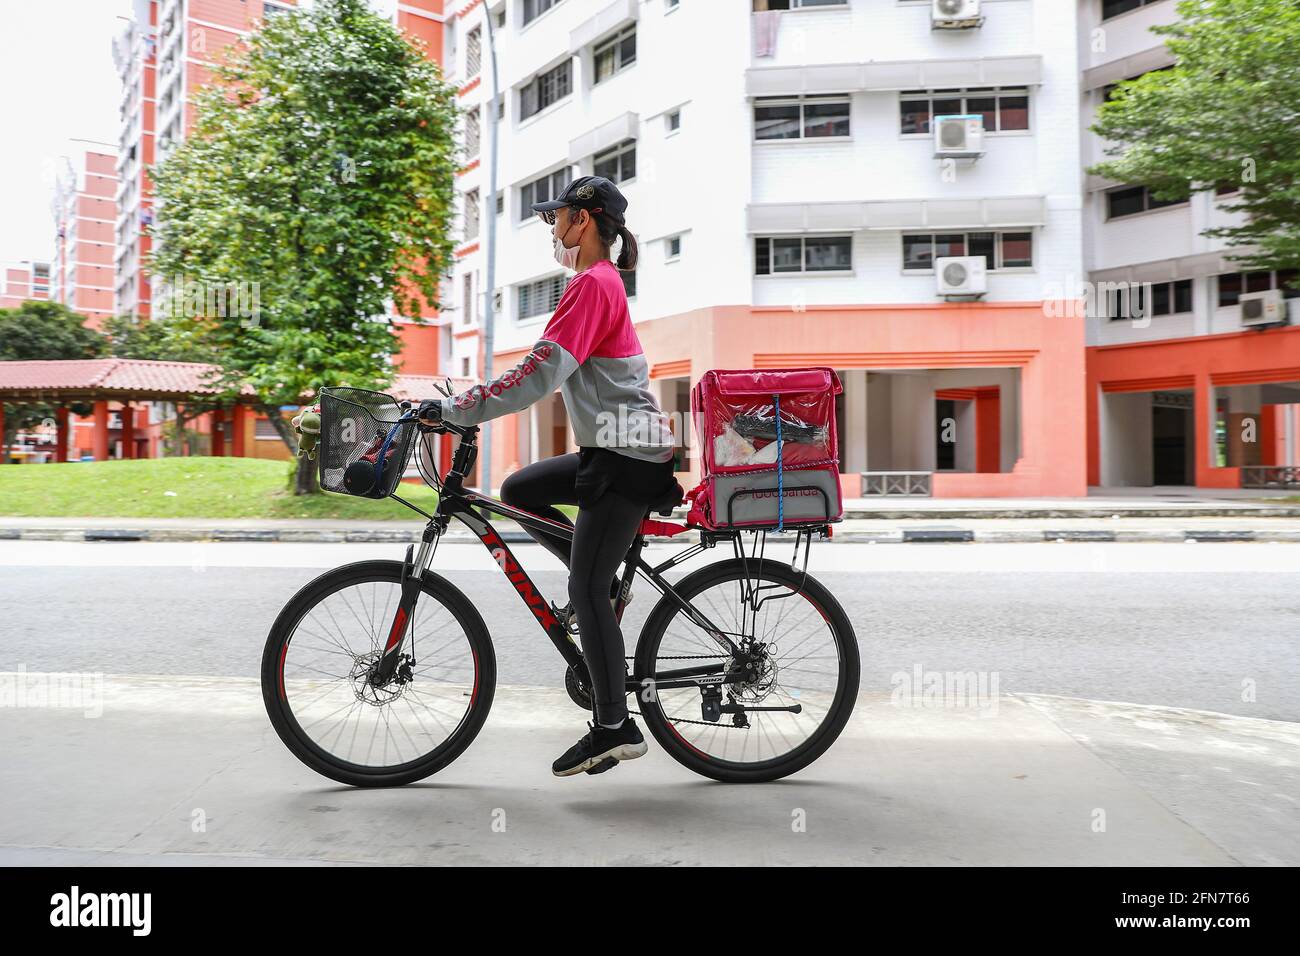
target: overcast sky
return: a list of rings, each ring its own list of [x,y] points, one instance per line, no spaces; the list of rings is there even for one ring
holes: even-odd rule
[[[0,0],[0,82],[3,136],[0,145],[0,264],[11,265],[23,260],[49,260],[54,248],[54,229],[50,206],[58,158],[65,155],[74,160],[87,145],[72,140],[85,139],[116,143],[119,86],[111,55],[112,39],[125,22],[117,17],[130,11],[126,0]]]

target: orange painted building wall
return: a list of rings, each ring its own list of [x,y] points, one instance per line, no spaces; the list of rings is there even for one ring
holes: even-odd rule
[[[1087,451],[1089,484],[1101,483],[1100,404],[1102,393],[1187,389],[1194,390],[1195,484],[1200,487],[1239,488],[1241,475],[1236,467],[1216,467],[1211,464],[1213,433],[1215,419],[1214,388],[1300,380],[1300,327],[1285,327],[1137,344],[1092,347],[1087,350]]]
[[[714,368],[773,368],[821,364],[842,370],[1013,368],[1019,370],[1021,457],[1008,472],[936,473],[931,482],[935,497],[1082,496],[1087,492],[1084,319],[1047,317],[1040,303],[953,303],[940,305],[859,306],[813,306],[800,313],[777,307],[719,306],[641,322],[635,328],[651,365],[651,380],[684,377],[696,382],[704,371]],[[493,484],[499,484],[515,457],[517,421],[497,428],[493,442]],[[496,356],[495,371],[498,375],[524,355],[520,352]],[[856,481],[848,480],[845,493],[858,494]]]

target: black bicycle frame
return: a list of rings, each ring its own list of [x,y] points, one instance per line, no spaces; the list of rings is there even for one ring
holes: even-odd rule
[[[512,519],[521,525],[572,541],[573,527],[511,506],[499,500],[464,488],[463,481],[477,458],[476,426],[454,428],[461,436],[451,467],[443,478],[436,514],[419,511],[428,518],[417,557],[409,547],[403,569],[400,603],[394,615],[382,658],[371,679],[379,687],[391,680],[402,658],[400,652],[421,588],[421,578],[435,544],[455,516],[479,538],[557,650],[588,687],[590,678],[581,650],[499,533],[480,511]],[[722,539],[729,539],[740,532],[720,532],[709,536],[708,542],[692,546],[655,567],[648,564],[641,555],[646,539],[638,532],[626,556],[615,608],[616,617],[621,620],[631,579],[640,571],[659,591],[677,602],[681,609],[719,645],[721,651],[734,661],[741,652],[727,632],[713,624],[701,610],[682,598],[662,574]],[[649,680],[659,689],[727,683],[726,663],[719,662],[643,675],[632,674],[625,685],[628,692],[641,691]]]

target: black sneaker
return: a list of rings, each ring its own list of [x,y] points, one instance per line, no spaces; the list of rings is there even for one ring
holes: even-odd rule
[[[634,759],[643,755],[648,751],[648,746],[633,719],[629,717],[618,729],[610,729],[590,724],[590,732],[553,763],[553,774],[557,776],[567,776],[583,772],[590,774],[599,773],[612,768],[618,761]]]

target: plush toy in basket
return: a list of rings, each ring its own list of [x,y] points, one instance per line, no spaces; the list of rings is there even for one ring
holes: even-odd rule
[[[702,451],[704,480],[691,494],[690,521],[709,528],[768,527],[839,521],[842,517],[834,398],[843,389],[833,369],[817,367],[796,369],[746,370],[709,370],[692,390],[692,411]]]

